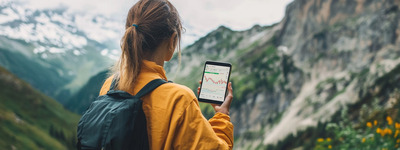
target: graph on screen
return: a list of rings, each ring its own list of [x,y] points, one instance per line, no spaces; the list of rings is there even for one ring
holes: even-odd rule
[[[205,71],[203,77],[201,91],[199,97],[199,98],[210,99],[214,100],[223,101],[225,97],[225,95],[227,84],[227,80],[228,82],[230,68],[225,66],[209,65],[208,63],[205,68]]]
[[[206,76],[204,78],[206,83],[207,82],[212,82],[214,84],[226,84],[227,83],[226,80],[221,79],[216,81],[214,81],[212,77],[208,77]]]

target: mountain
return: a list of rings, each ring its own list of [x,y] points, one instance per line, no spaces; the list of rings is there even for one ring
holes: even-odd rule
[[[76,142],[76,129],[79,118],[77,114],[69,112],[60,104],[53,99],[36,90],[27,83],[9,72],[2,67],[0,67],[0,87],[2,87],[0,91],[0,149],[69,149],[73,149]]]
[[[362,127],[367,121],[384,120],[386,116],[393,116],[396,120],[400,114],[398,110],[400,97],[398,93],[400,89],[399,81],[400,65],[400,13],[399,9],[400,1],[396,0],[368,0],[362,1],[342,0],[338,1],[304,0],[296,0],[287,6],[285,18],[280,22],[269,26],[261,26],[257,25],[248,30],[242,31],[234,31],[226,27],[222,26],[182,50],[181,64],[175,56],[171,61],[164,63],[168,79],[187,86],[196,91],[205,60],[210,60],[231,62],[233,67],[231,78],[233,83],[234,95],[231,111],[231,120],[235,127],[235,149],[314,149],[318,137],[333,137],[334,133],[326,129],[333,124],[344,126],[343,120],[347,120],[346,126],[343,132],[356,130],[361,132],[366,130]],[[99,75],[90,81],[86,86],[95,85],[96,89],[90,92],[77,92],[86,94],[77,97],[90,97],[90,95],[97,95],[100,81],[104,79]],[[214,113],[212,107],[208,104],[201,103],[202,112],[209,119]],[[359,145],[362,138],[356,134],[358,139],[346,139],[350,141],[360,141],[355,146]],[[338,138],[335,147],[343,139]],[[92,88],[81,88],[85,91]],[[382,127],[383,123],[376,123]]]
[[[35,10],[27,8],[23,5],[17,2],[11,1],[0,1],[0,65],[9,70],[20,78],[26,81],[43,93],[54,98],[62,103],[66,103],[69,98],[83,86],[90,77],[108,68],[119,54],[119,44],[117,40],[120,36],[122,30],[116,28],[120,23],[100,15],[82,14],[69,12],[67,8],[61,8],[41,10]]]
[[[233,67],[231,78],[233,83],[234,95],[231,112],[231,119],[235,127],[235,149],[312,149],[318,136],[328,136],[323,132],[327,123],[334,123],[340,120],[341,111],[348,110],[352,123],[359,125],[374,117],[376,113],[396,116],[395,113],[386,111],[396,107],[390,103],[399,101],[393,97],[400,86],[394,82],[398,82],[398,70],[400,63],[400,13],[399,9],[400,1],[396,0],[368,0],[362,1],[342,0],[338,1],[304,0],[296,0],[287,6],[285,18],[280,22],[267,27],[256,26],[246,31],[234,31],[222,26],[189,46],[182,51],[182,61],[179,71],[177,56],[165,64],[168,75],[174,82],[186,85],[195,91],[197,87],[197,82],[201,77],[202,68],[206,60],[224,61],[231,62]],[[210,117],[214,112],[208,104],[200,104],[206,117]],[[382,111],[372,111],[378,106]],[[360,113],[362,106],[366,111]]]
[[[68,109],[74,112],[81,114],[89,107],[92,102],[99,94],[101,88],[104,82],[108,76],[108,71],[103,71],[90,78],[90,80],[74,95],[68,101],[65,105],[67,109]]]

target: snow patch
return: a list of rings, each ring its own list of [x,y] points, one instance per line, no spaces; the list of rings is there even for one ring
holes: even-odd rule
[[[0,24],[2,24],[13,21],[19,19],[19,17],[17,13],[10,8],[5,8],[4,10],[3,8],[0,14]]]
[[[52,53],[63,53],[67,50],[59,48],[51,47],[50,49],[49,47],[49,52]]]
[[[81,52],[77,50],[75,50],[74,49],[73,54],[77,56],[81,55]]]
[[[33,50],[33,51],[35,54],[42,53],[46,50],[45,47],[38,47]]]
[[[115,30],[112,29],[114,29],[121,26],[119,23],[113,22],[108,21],[101,17],[97,17],[93,18],[93,17],[88,15],[84,16],[76,16],[75,21],[77,27],[84,32],[89,38],[97,41],[101,43],[113,39],[118,39],[121,35],[122,34]]]
[[[52,16],[51,15],[51,20],[54,22],[58,22],[65,26],[72,25],[73,23],[69,20],[73,20],[70,18],[72,17],[66,14],[60,15],[61,14],[56,14]]]
[[[48,16],[46,14],[42,13],[34,19],[36,20],[36,21],[40,23],[46,24],[50,22],[50,20]]]
[[[90,14],[79,14],[66,11],[59,12],[55,12],[51,10],[46,10],[46,12],[27,8],[17,5],[15,5],[13,1],[1,1],[0,3],[3,8],[0,9],[0,35],[13,39],[20,39],[36,45],[47,45],[44,51],[42,46],[34,50],[34,53],[42,53],[47,50],[50,52],[59,53],[70,51],[75,54],[80,55],[85,46],[88,44],[88,40],[91,40],[108,45],[118,45],[118,40],[122,35],[124,30],[122,23],[105,18],[106,17]],[[22,22],[11,26],[6,23],[15,22]],[[119,52],[108,51],[115,55],[119,55]],[[106,44],[112,42],[112,44]],[[52,49],[49,47],[55,47]],[[76,50],[81,52],[74,51]]]

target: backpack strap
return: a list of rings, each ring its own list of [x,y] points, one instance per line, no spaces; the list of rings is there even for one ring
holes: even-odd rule
[[[110,86],[110,89],[108,90],[114,90],[114,89],[117,85],[117,75],[115,74],[112,80],[112,82]]]
[[[141,97],[147,94],[152,91],[159,86],[165,83],[166,83],[168,82],[162,79],[155,79],[151,81],[142,88],[135,96],[140,98]]]
[[[152,89],[149,90],[151,91],[144,91],[144,93],[138,97],[141,97],[145,95],[149,92],[150,92],[159,86],[165,83],[166,83],[168,82],[162,79],[155,79],[148,83],[149,84],[153,81],[155,82],[151,84],[154,84],[154,88],[149,86],[147,87]],[[113,80],[112,78],[112,82],[110,86],[109,90],[114,90],[114,89],[117,85],[118,84],[117,79],[117,75],[114,75]],[[147,85],[143,87],[141,91],[139,91],[137,95],[144,89]],[[173,81],[169,80],[168,83],[173,83]],[[163,80],[161,81],[154,81],[156,80]]]

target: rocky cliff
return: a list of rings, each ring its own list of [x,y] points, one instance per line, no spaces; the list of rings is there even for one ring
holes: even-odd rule
[[[235,127],[235,149],[254,149],[277,143],[290,135],[294,136],[307,128],[317,127],[319,123],[330,122],[335,114],[343,108],[356,104],[364,103],[365,98],[375,93],[387,93],[379,99],[379,105],[386,106],[394,90],[388,90],[380,83],[385,82],[389,74],[395,74],[400,62],[400,21],[399,0],[337,0],[296,0],[287,6],[285,18],[279,23],[265,27],[255,26],[247,31],[233,31],[225,27],[221,27],[194,43],[182,52],[182,63],[178,73],[168,74],[176,82],[184,84],[194,89],[198,86],[196,82],[201,78],[202,64],[205,60],[227,61],[233,64],[232,78],[234,93],[234,100],[231,112],[231,117]],[[167,72],[176,72],[178,63],[177,58],[166,64]],[[209,118],[212,114],[212,109],[207,105],[202,105],[203,113]],[[389,78],[396,81],[397,78]]]
[[[295,66],[299,67],[306,75],[300,92],[293,101],[283,116],[279,123],[268,132],[264,134],[263,144],[268,144],[273,143],[283,138],[290,133],[294,133],[308,126],[315,126],[318,121],[329,121],[331,116],[343,106],[360,101],[366,94],[369,89],[377,83],[377,79],[392,71],[399,63],[400,38],[399,40],[400,29],[399,25],[400,13],[398,9],[400,1],[371,0],[367,1],[348,1],[344,0],[338,1],[304,1],[298,0],[288,6],[285,19],[281,22],[282,26],[281,31],[279,31],[279,45],[286,47],[290,56],[292,56]]]

